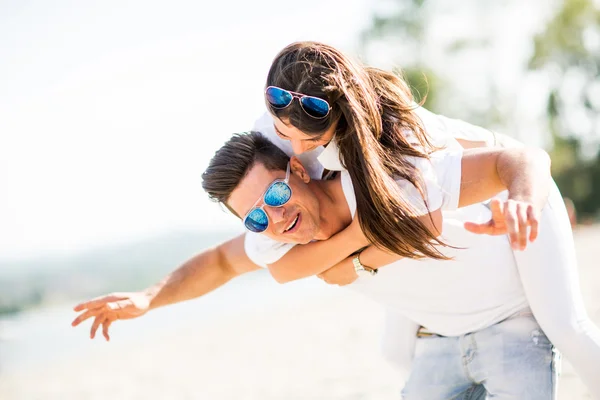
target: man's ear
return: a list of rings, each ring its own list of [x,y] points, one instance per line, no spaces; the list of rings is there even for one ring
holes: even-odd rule
[[[290,166],[292,173],[299,177],[304,183],[308,183],[311,179],[310,176],[300,161],[297,156],[292,156],[290,159]]]

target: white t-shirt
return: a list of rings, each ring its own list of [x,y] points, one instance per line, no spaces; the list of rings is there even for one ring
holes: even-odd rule
[[[437,120],[439,116],[419,107],[419,114],[434,144],[445,149],[431,155],[430,159],[412,157],[408,158],[419,171],[423,182],[429,210],[452,210],[457,208],[460,194],[462,148],[447,129],[447,125]],[[285,255],[295,244],[278,242],[264,235],[247,232],[245,240],[245,250],[250,259],[255,263],[263,267],[275,262]],[[321,179],[324,168],[334,171],[344,170],[339,159],[339,150],[334,140],[325,147],[321,146],[315,149],[297,156],[307,170],[312,179]],[[266,112],[255,124],[253,130],[260,132],[290,156],[294,154],[290,142],[279,137],[274,130],[272,116]],[[411,183],[405,180],[398,180],[402,194],[417,212],[422,215],[428,212],[420,193]],[[474,130],[481,130],[480,134],[465,135],[464,128],[461,124],[459,137],[467,137],[471,140],[487,140],[486,131],[490,137],[490,132],[476,126]]]
[[[465,221],[482,222],[488,221],[492,214],[484,204],[477,204],[452,211],[443,211],[444,222],[442,239],[448,244],[457,248],[441,247],[440,252],[454,259],[449,261],[403,259],[379,269],[377,276],[360,278],[346,287],[357,291],[383,304],[386,308],[404,316],[436,333],[447,336],[461,335],[488,327],[504,319],[527,306],[527,302],[508,239],[505,235],[499,236],[477,235],[466,231],[463,226]],[[344,193],[352,214],[356,211],[356,203],[351,180],[347,172],[342,172],[341,180]]]

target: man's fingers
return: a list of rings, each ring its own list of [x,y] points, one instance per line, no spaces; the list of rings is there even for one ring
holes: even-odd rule
[[[106,319],[104,315],[102,314],[98,316],[97,316],[94,321],[91,328],[90,333],[90,338],[93,339],[97,330],[101,323],[103,323]]]
[[[103,325],[102,333],[103,331],[103,336],[105,337],[106,341],[110,341],[109,330],[110,325],[112,324],[113,320],[109,318],[108,318],[103,322],[102,327]]]
[[[532,206],[529,206],[527,212],[527,217],[529,221],[530,227],[530,235],[529,240],[532,242],[536,240],[538,235],[538,226],[539,228],[538,214]]]
[[[95,300],[97,301],[89,301],[81,303],[76,305],[73,309],[76,312],[82,311],[86,309],[90,309],[97,308],[103,305],[105,303],[103,302],[99,302],[99,300]]]
[[[518,226],[517,213],[517,204],[513,201],[509,200],[506,205],[504,209],[504,218],[508,235],[509,235],[511,245],[513,249],[517,250],[519,247]]]
[[[519,244],[520,250],[524,250],[527,245],[528,234],[527,236],[528,230],[528,225],[527,210],[525,205],[521,205],[517,207],[517,214],[519,230],[518,234],[519,240]]]
[[[482,223],[480,224],[472,222],[465,222],[464,224],[464,228],[468,231],[477,234],[490,234],[490,236],[493,232],[493,228],[494,222],[495,221],[491,220],[486,223]]]
[[[112,302],[107,304],[107,306],[110,310],[117,311],[117,313],[121,310],[122,310],[132,305],[132,301],[129,299],[125,300]]]
[[[91,300],[77,304],[74,308],[75,312],[81,311],[85,309],[89,309],[98,308],[102,306],[107,303],[117,301],[125,298],[119,295],[115,293],[116,294],[111,294],[95,298]]]
[[[492,220],[499,222],[500,221],[504,220],[504,207],[505,209],[503,202],[499,199],[492,199],[490,202],[490,208],[492,215]]]
[[[77,325],[91,317],[95,316],[101,312],[101,309],[96,308],[98,309],[94,309],[88,310],[74,319],[72,323],[72,326],[77,326]]]

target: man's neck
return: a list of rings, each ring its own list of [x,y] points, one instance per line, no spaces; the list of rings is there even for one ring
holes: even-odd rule
[[[341,174],[338,173],[335,178],[328,180],[312,180],[309,184],[313,192],[319,201],[320,219],[320,230],[315,236],[314,240],[325,240],[342,230],[350,224],[352,219],[348,204],[341,184]]]

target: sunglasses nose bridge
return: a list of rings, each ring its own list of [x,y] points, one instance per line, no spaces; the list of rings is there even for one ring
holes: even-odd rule
[[[270,206],[265,204],[263,208],[264,210],[271,222],[275,223],[279,223],[280,222],[285,221],[285,211],[284,206]]]

